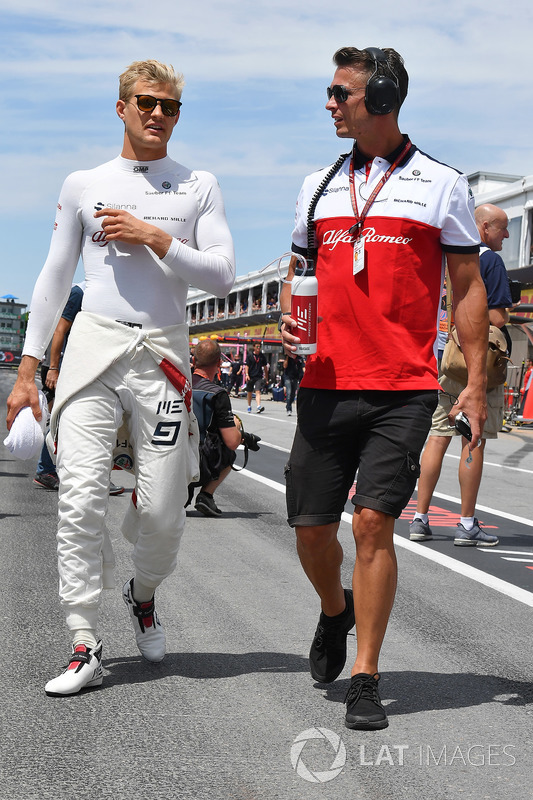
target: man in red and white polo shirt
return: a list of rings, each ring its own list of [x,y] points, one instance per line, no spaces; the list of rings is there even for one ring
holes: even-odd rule
[[[318,284],[318,350],[308,358],[298,398],[298,426],[286,471],[288,522],[296,531],[298,553],[304,570],[321,599],[322,611],[310,653],[310,670],[315,680],[326,683],[336,679],[345,665],[347,632],[356,624],[357,654],[347,698],[346,726],[351,728],[378,729],[389,725],[378,692],[378,658],[395,595],[397,570],[393,541],[394,522],[408,502],[419,474],[419,459],[437,401],[436,332],[446,258],[453,286],[456,322],[470,377],[451,416],[462,410],[470,420],[475,448],[486,417],[485,360],[488,325],[486,292],[479,271],[479,236],[473,217],[473,200],[465,176],[420,152],[398,128],[398,112],[407,92],[408,78],[401,56],[391,49],[345,47],[334,55],[336,71],[327,92],[327,105],[339,138],[354,139],[353,148],[330,169],[307,176],[299,195],[292,241],[292,251],[315,261]],[[338,524],[357,471],[353,528],[357,551],[352,592],[341,585],[342,548],[337,538]],[[285,351],[294,353],[297,338],[290,332],[297,323],[289,316],[290,286],[285,284],[281,299]],[[288,278],[295,274],[296,257]]]

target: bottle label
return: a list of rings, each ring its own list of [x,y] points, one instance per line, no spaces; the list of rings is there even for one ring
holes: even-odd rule
[[[297,327],[292,329],[292,333],[300,339],[300,343],[297,347],[297,352],[307,354],[316,352],[317,332],[317,295],[293,295],[291,299],[291,317],[297,321]]]

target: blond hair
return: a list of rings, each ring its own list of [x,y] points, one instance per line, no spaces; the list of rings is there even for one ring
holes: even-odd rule
[[[145,81],[151,84],[167,84],[171,85],[178,99],[180,99],[185,82],[182,74],[175,72],[172,65],[167,65],[155,60],[148,60],[144,61],[136,61],[129,65],[119,78],[119,99],[126,102],[132,98],[135,83],[139,80]]]

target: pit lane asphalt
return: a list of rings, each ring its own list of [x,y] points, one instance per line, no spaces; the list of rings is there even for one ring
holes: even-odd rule
[[[15,461],[4,447],[1,452],[0,581],[2,601],[0,662],[3,685],[0,797],[4,800],[103,798],[195,798],[215,800],[302,800],[310,797],[388,799],[531,798],[532,749],[531,608],[526,603],[424,556],[422,551],[436,551],[486,573],[487,564],[503,562],[503,550],[531,552],[531,526],[508,518],[509,513],[529,522],[533,455],[531,431],[514,431],[489,444],[486,460],[501,466],[486,468],[479,503],[501,515],[481,512],[482,521],[497,524],[502,545],[489,554],[452,547],[453,524],[439,526],[434,542],[415,546],[407,542],[408,518],[397,521],[396,532],[410,547],[398,546],[399,588],[383,650],[381,693],[390,717],[390,728],[373,734],[343,728],[343,699],[349,683],[349,664],[335,684],[316,685],[308,674],[307,655],[318,615],[318,602],[297,561],[292,531],[286,526],[281,472],[295,427],[295,417],[287,418],[283,404],[266,401],[264,415],[247,414],[243,399],[233,402],[248,428],[266,441],[259,453],[252,453],[245,473],[231,475],[216,495],[224,516],[212,520],[190,511],[177,570],[157,591],[158,610],[167,632],[168,654],[162,664],[149,664],[140,658],[120,594],[121,584],[131,576],[130,546],[120,537],[119,524],[134,486],[130,475],[116,472],[113,480],[128,487],[124,494],[109,500],[109,525],[116,555],[116,589],[105,593],[101,619],[105,679],[102,687],[70,698],[46,698],[42,686],[66,661],[68,641],[58,603],[54,531],[58,496],[31,485],[35,463]],[[505,562],[521,579],[500,572],[504,581],[527,592],[533,572],[525,562]],[[457,459],[447,459],[437,493],[456,498]],[[355,554],[349,525],[343,521],[339,535],[345,550],[343,580],[348,586]],[[458,509],[450,499],[434,498],[446,523]],[[15,376],[0,370],[0,394],[3,403]],[[355,656],[355,637],[349,636],[349,662]]]

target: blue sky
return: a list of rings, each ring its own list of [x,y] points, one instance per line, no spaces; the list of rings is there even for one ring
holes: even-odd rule
[[[337,139],[325,103],[325,89],[333,74],[331,56],[340,45],[395,47],[403,56],[410,78],[410,90],[400,117],[401,127],[422,150],[468,173],[480,170],[520,175],[533,174],[533,3],[529,0],[511,0],[506,4],[492,0],[406,1],[386,0],[373,4],[339,0],[332,4],[319,0],[240,0],[183,2],[179,0],[123,1],[1,0],[0,55],[4,86],[2,109],[2,157],[4,181],[0,219],[0,295],[10,292],[29,304],[33,285],[47,253],[57,199],[64,177],[73,170],[96,166],[120,153],[123,127],[115,113],[118,74],[132,61],[152,57],[171,64],[186,76],[182,113],[170,144],[169,155],[188,166],[214,172],[221,185],[236,249],[238,275],[260,268],[288,249],[297,195],[304,175],[334,161],[348,143]]]

